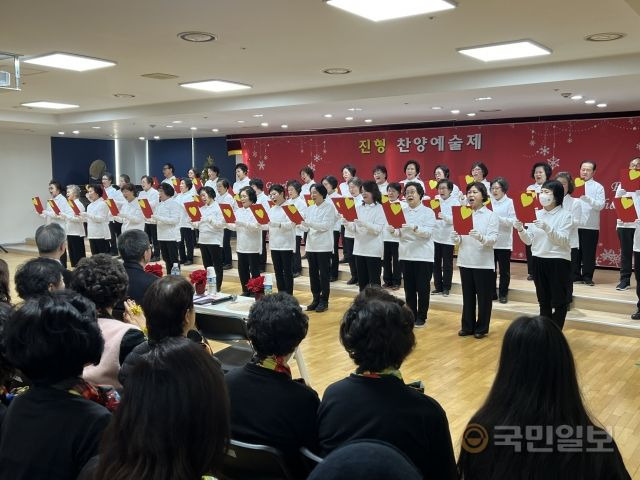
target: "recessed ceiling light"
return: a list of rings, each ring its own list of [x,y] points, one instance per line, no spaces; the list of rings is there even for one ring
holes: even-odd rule
[[[81,132],[80,131],[76,130],[75,130],[71,132],[74,134],[77,135]]]
[[[145,140],[145,137],[141,136],[137,138],[139,138],[139,140]]]
[[[343,75],[351,73],[351,69],[337,67],[335,68],[329,68],[322,70],[324,74],[337,75]]]
[[[95,129],[101,129],[101,127],[99,126],[93,126],[90,128]]]
[[[160,136],[156,135],[157,136],[153,136],[153,137],[155,140],[159,140],[160,138]]]
[[[221,80],[204,80],[206,81],[191,82],[179,84],[181,87],[217,93],[249,89],[253,87],[249,85]]]
[[[597,103],[595,99],[589,99],[584,102],[585,104],[589,104],[589,105]]]
[[[176,75],[164,73],[157,72],[153,73],[142,74],[139,76],[146,78],[160,80],[165,80],[178,78],[178,76]]]
[[[352,108],[348,108],[348,111],[356,112],[357,111],[362,111],[362,108],[356,107],[350,107]]]
[[[59,103],[55,102],[43,101],[32,102],[23,103],[20,105],[27,107],[39,108],[50,109],[66,109],[79,108],[79,105]]]
[[[331,118],[334,116],[331,114],[324,114],[323,117],[327,118]]]
[[[115,62],[95,58],[72,54],[57,52],[45,55],[35,57],[22,61],[25,63],[81,72],[107,67],[116,66]]]
[[[607,104],[605,103],[598,103],[596,106],[599,108],[603,108],[607,107]]]
[[[237,123],[242,124],[246,122],[243,120],[237,120]]]
[[[476,113],[472,112],[465,114],[470,117],[472,117],[476,116]]]
[[[269,123],[267,122],[264,122],[260,123],[260,126],[264,127],[268,127],[269,125]]]
[[[135,95],[131,94],[123,93],[117,93],[112,95],[117,98],[127,98],[125,99],[135,98]]]
[[[220,129],[214,128],[213,127],[212,132],[216,133],[220,131],[218,130]]]
[[[598,33],[589,35],[585,37],[585,40],[590,41],[596,42],[611,41],[617,40],[621,38],[625,37],[626,33],[612,32],[606,32],[604,33]]]
[[[584,97],[581,95],[574,95],[570,97],[572,100],[580,100]]]
[[[288,125],[287,124],[283,124],[282,123],[281,128],[286,129],[288,128]]]
[[[217,36],[211,33],[198,31],[188,31],[186,32],[182,32],[176,35],[181,39],[190,42],[201,43],[213,41],[217,40]]]
[[[58,135],[65,135],[65,132],[64,131],[60,131],[59,130]]]
[[[376,22],[393,19],[436,12],[455,8],[455,4],[445,0],[324,0],[330,5]]]
[[[431,109],[434,110],[442,110],[442,107],[440,106],[432,106]]]
[[[475,98],[475,101],[485,101],[492,100],[492,97],[488,96],[484,97],[479,97]]]
[[[164,127],[169,128],[173,128],[173,125],[167,125]]]
[[[458,48],[457,51],[462,54],[472,57],[485,62],[522,58],[545,55],[551,54],[551,50],[541,45],[530,40],[520,40],[507,42],[470,47]]]
[[[176,120],[172,121],[173,124],[177,124],[184,123],[180,120]]]
[[[452,112],[450,113],[455,114],[459,114],[460,112],[460,110],[456,109],[450,111]]]
[[[345,120],[350,121],[351,121],[355,118],[351,116],[347,116],[349,117],[345,117]]]
[[[264,116],[263,114],[253,114],[255,115],[251,115],[255,118],[260,118]]]
[[[374,121],[371,119],[365,119],[364,122],[367,123],[371,123]]]
[[[194,131],[197,130],[197,127],[193,126],[189,128],[191,129],[190,130]]]

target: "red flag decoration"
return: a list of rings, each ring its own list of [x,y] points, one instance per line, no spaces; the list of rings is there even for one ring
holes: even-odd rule
[[[581,196],[585,195],[585,181],[579,177],[574,179],[574,186],[575,186],[574,190],[572,194],[572,197],[576,198],[580,198]]]
[[[282,207],[284,212],[287,216],[294,224],[299,225],[303,220],[302,216],[298,210],[295,205],[289,204]]]
[[[472,214],[473,212],[471,208],[466,206],[452,206],[453,226],[454,231],[460,235],[468,235],[473,228],[473,219]]]
[[[623,222],[628,223],[635,222],[637,218],[637,213],[635,208],[633,199],[629,197],[621,197],[619,198],[614,198],[613,201],[616,212],[617,218]]]
[[[438,199],[433,198],[429,200],[424,200],[422,201],[423,205],[427,207],[432,209],[437,219],[438,215],[441,211],[440,204],[440,200]]]
[[[60,209],[55,201],[56,200],[50,199],[47,202],[56,215],[60,215],[61,212]]]
[[[33,197],[32,198],[32,202],[36,211],[38,214],[42,214],[44,210],[42,203],[39,197],[37,196]]]
[[[254,216],[259,224],[264,225],[268,224],[270,221],[268,214],[264,208],[262,204],[251,204],[250,208]]]
[[[397,229],[401,228],[403,224],[406,224],[405,216],[402,210],[402,205],[398,202],[387,202],[382,203],[383,208],[386,218],[388,224],[393,227]]]
[[[228,223],[234,223],[236,222],[236,218],[231,204],[221,203],[220,202],[219,206],[223,215],[224,220]]]
[[[157,190],[159,188],[160,184],[157,177],[155,176],[153,176],[153,182],[152,187]]]
[[[80,210],[79,208],[73,200],[68,199],[67,201],[75,216],[79,216],[80,214]]]
[[[202,217],[199,207],[198,202],[185,202],[184,207],[189,217],[192,222],[199,222]]]
[[[153,212],[149,202],[147,199],[138,199],[138,202],[141,208],[143,215],[148,219],[152,217]]]
[[[537,211],[536,203],[537,195],[533,192],[527,192],[525,193],[521,193],[520,196],[513,199],[516,218],[523,223],[533,223],[536,219],[536,209]]]
[[[331,198],[339,214],[343,216],[348,222],[353,222],[358,218],[356,209],[355,202],[352,197],[338,197],[334,198]]]
[[[311,199],[311,195],[309,194],[304,194],[304,197],[307,204],[307,206],[311,206],[315,204],[315,202]]]
[[[472,175],[464,175],[463,176],[459,176],[459,187],[462,193],[466,193],[467,186],[475,181]]]
[[[119,212],[118,208],[115,201],[112,199],[106,199],[105,202],[109,208],[112,215],[113,216],[118,216]]]
[[[180,183],[181,179],[176,177],[174,177],[171,181],[173,186],[176,193],[180,193]]]
[[[193,186],[195,187],[196,191],[200,190],[203,186],[203,184],[202,182],[199,178],[195,177],[194,177],[192,181]]]
[[[425,195],[430,197],[431,198],[436,198],[434,197],[438,194],[437,187],[438,181],[434,179],[432,179],[427,182],[424,183],[425,189]]]
[[[640,189],[640,170],[630,169],[625,169],[620,171],[621,188],[629,192],[634,192]]]

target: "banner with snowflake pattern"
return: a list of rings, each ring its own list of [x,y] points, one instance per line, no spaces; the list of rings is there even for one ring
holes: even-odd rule
[[[604,186],[607,198],[605,208],[601,214],[601,226],[596,262],[601,266],[620,267],[620,247],[616,232],[616,216],[612,201],[619,182],[620,170],[626,168],[632,158],[640,156],[640,116],[626,118],[501,124],[396,130],[373,130],[364,132],[248,138],[241,140],[244,160],[249,167],[249,176],[262,178],[268,186],[272,182],[282,183],[290,179],[299,179],[299,170],[305,166],[312,167],[318,180],[327,175],[334,175],[342,182],[341,167],[348,162],[356,167],[358,177],[371,180],[374,166],[381,163],[387,167],[389,181],[404,180],[403,166],[409,160],[417,160],[421,166],[420,179],[431,180],[435,165],[444,164],[450,168],[450,177],[455,182],[459,175],[467,174],[474,162],[483,161],[489,169],[488,180],[500,176],[505,177],[509,183],[510,194],[517,195],[534,182],[531,178],[531,166],[537,162],[547,162],[555,173],[568,170],[574,177],[578,176],[580,163],[586,159],[597,163],[595,179]],[[515,237],[513,259],[524,259],[524,246]]]

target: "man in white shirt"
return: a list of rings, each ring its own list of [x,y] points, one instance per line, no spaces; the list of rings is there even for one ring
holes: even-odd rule
[[[301,189],[301,193],[304,198],[304,195],[309,195],[311,186],[315,183],[314,180],[314,171],[310,167],[306,166],[300,170],[300,177],[302,181],[301,184],[302,185]]]
[[[219,178],[219,174],[220,170],[217,166],[211,166],[207,167],[207,174],[208,178],[204,185],[204,186],[208,186],[212,188],[213,188],[215,192],[217,189],[217,183]]]
[[[107,198],[112,199],[118,208],[120,210],[126,202],[120,190],[115,188],[113,185],[114,176],[110,172],[105,172],[102,177],[102,186]],[[117,243],[117,238],[120,234],[122,229],[122,223],[115,221],[110,212],[109,214],[109,229],[111,234],[110,245],[110,254],[113,256],[118,256]]]
[[[386,167],[383,165],[376,165],[373,170],[373,177],[380,191],[381,195],[387,195],[388,180],[387,182],[388,173]]]
[[[264,192],[264,183],[262,179],[258,178],[250,179],[249,186],[254,190],[256,194],[257,200],[256,204],[261,204],[266,212],[270,210],[269,198]],[[260,255],[260,271],[265,273],[266,269],[266,261],[267,257],[266,246],[267,231],[263,229],[262,234],[262,251]]]
[[[250,179],[247,175],[248,171],[247,165],[243,163],[238,163],[235,168],[236,178],[236,182],[234,183],[232,188],[235,195],[239,194],[241,189],[250,185]]]
[[[618,219],[616,229],[620,244],[621,259],[620,262],[620,281],[615,290],[625,290],[629,289],[632,270],[634,236],[637,224],[633,222],[624,223]],[[626,197],[635,200],[638,191],[628,192],[622,188],[621,183],[617,188],[615,194],[615,198]],[[629,165],[629,170],[640,170],[640,156],[632,159]]]
[[[594,286],[593,277],[595,266],[600,224],[600,213],[605,205],[605,194],[603,186],[592,178],[596,170],[596,163],[593,161],[585,161],[581,163],[580,174],[581,179],[585,181],[585,194],[580,197],[582,204],[582,209],[585,221],[583,226],[578,229],[579,241],[579,249],[578,268],[582,269],[574,273],[574,281],[578,283],[583,283],[590,286]]]
[[[152,212],[155,212],[159,202],[159,195],[157,190],[153,186],[153,180],[148,174],[141,177],[142,192],[141,190],[138,194],[138,199],[145,199],[149,202]],[[156,262],[160,260],[160,247],[158,242],[157,229],[157,225],[149,220],[145,218],[145,231],[149,237],[153,247],[152,252],[151,262]]]
[[[165,163],[162,168],[162,171],[165,178],[162,181],[162,183],[166,183],[174,187],[174,190],[177,194],[177,190],[175,189],[175,185],[174,183],[176,179],[174,172],[175,169],[172,163]]]

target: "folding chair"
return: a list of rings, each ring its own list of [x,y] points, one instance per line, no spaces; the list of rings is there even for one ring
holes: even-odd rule
[[[220,361],[223,371],[227,372],[232,369],[242,367],[250,361],[254,354],[253,348],[249,342],[245,319],[237,317],[209,314],[196,313],[196,326],[203,336],[207,339],[230,344],[230,346],[213,354]]]
[[[282,452],[275,448],[269,446],[242,442],[232,439],[224,458],[220,476],[221,480],[294,480],[295,478],[288,469]]]

